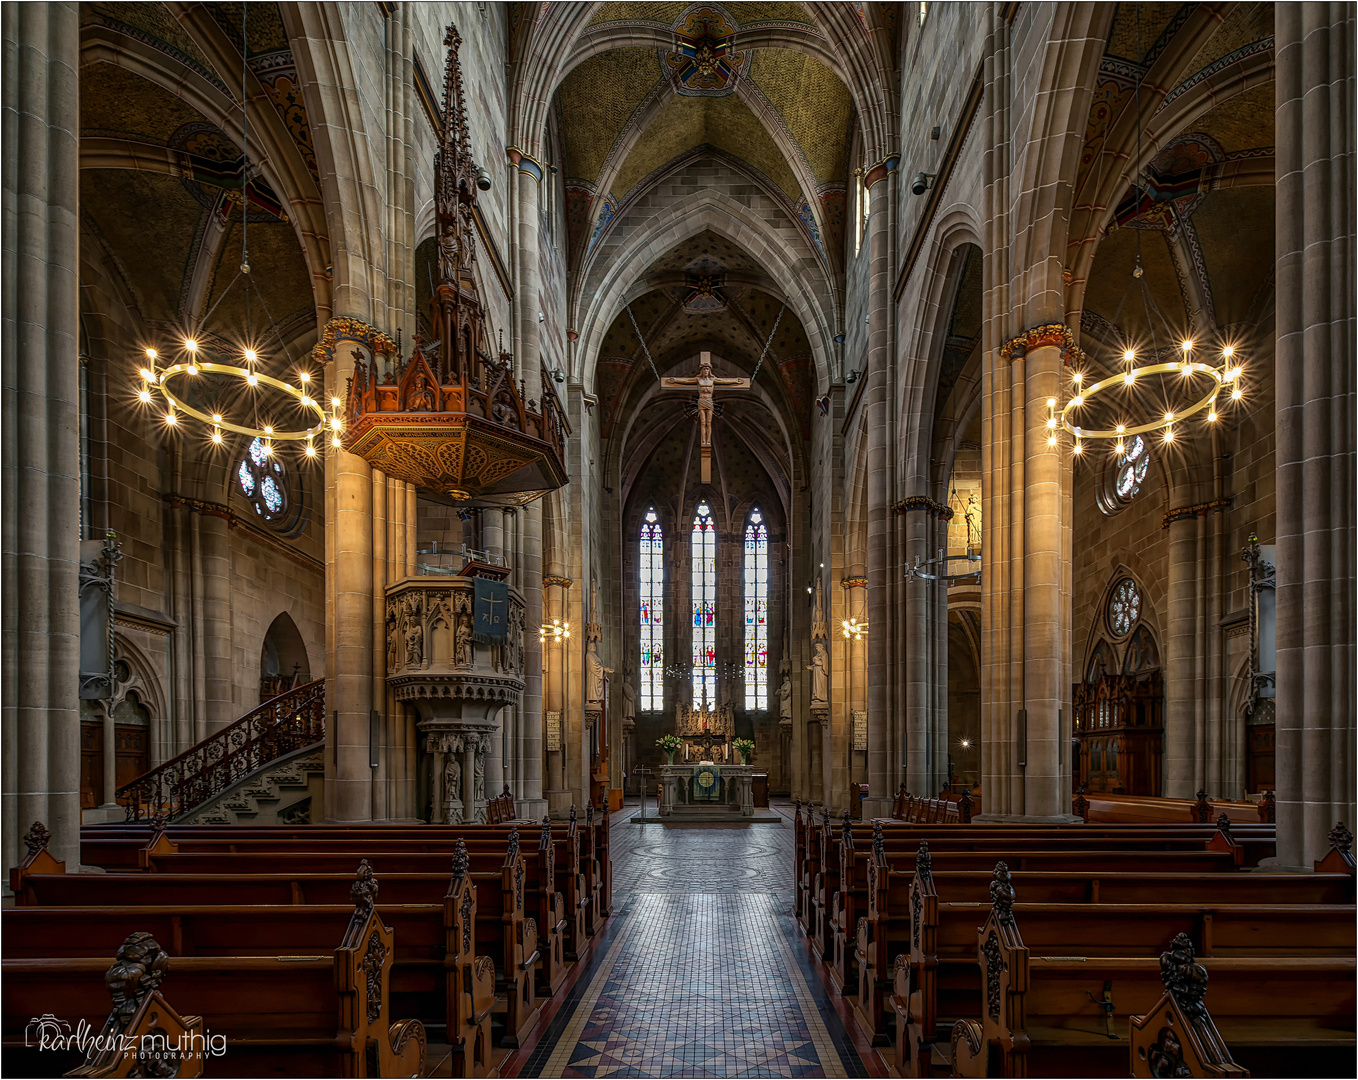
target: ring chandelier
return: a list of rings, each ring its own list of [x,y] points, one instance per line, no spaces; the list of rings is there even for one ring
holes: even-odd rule
[[[179,355],[164,365],[157,349],[145,348],[145,361],[139,373],[142,381],[137,397],[144,404],[152,404],[158,396],[165,404],[163,419],[168,428],[178,429],[184,416],[194,419],[209,429],[209,440],[215,445],[222,445],[224,431],[260,439],[266,454],[272,454],[274,442],[304,442],[307,457],[318,456],[317,440],[329,437],[329,445],[340,448],[343,426],[341,398],[331,396],[328,406],[322,402],[312,373],[304,368],[297,372],[297,386],[258,370],[259,356],[255,349],[243,349],[239,365],[221,357],[205,359],[208,349],[190,336],[181,342]],[[253,423],[243,423],[218,410],[208,411],[191,404],[186,393],[175,389],[174,380],[183,379],[191,390],[214,376],[237,381],[254,394],[263,389],[282,393],[303,415],[303,421],[287,425],[261,421],[258,401],[250,401]]]
[[[164,406],[163,421],[169,430],[178,430],[186,416],[209,429],[209,442],[220,447],[226,431],[260,440],[266,457],[274,454],[274,442],[305,442],[305,454],[313,459],[319,455],[317,440],[329,436],[329,445],[337,449],[342,446],[343,415],[341,398],[332,396],[327,407],[318,396],[323,390],[313,386],[314,375],[304,367],[297,370],[297,386],[259,370],[261,358],[253,344],[240,347],[238,364],[231,354],[235,348],[219,349],[208,344],[200,331],[189,331],[176,347],[177,355],[165,364],[157,348],[145,347],[138,398],[145,406],[160,400]],[[251,179],[248,110],[242,108],[241,229],[241,262],[238,272],[201,321],[205,326],[238,282],[243,282],[247,342],[251,340],[251,291],[271,324],[269,308],[251,273],[248,250],[248,189]],[[228,418],[224,406],[210,411],[190,402],[191,393],[201,402],[208,392],[205,385],[212,377],[222,377],[246,388],[246,408],[253,423],[246,423],[240,414]],[[303,413],[303,422],[289,424],[269,408],[260,406],[260,390],[279,392]],[[242,11],[240,55],[248,56],[247,11]],[[241,102],[248,100],[245,80],[248,66],[242,66]],[[185,390],[176,390],[173,384],[182,378]],[[279,341],[285,355],[289,352],[280,335]]]
[[[1137,436],[1158,433],[1165,444],[1172,444],[1190,419],[1206,411],[1205,422],[1210,425],[1219,422],[1221,398],[1224,393],[1229,404],[1243,400],[1242,368],[1233,345],[1222,345],[1217,364],[1196,358],[1197,347],[1190,338],[1180,342],[1180,359],[1138,365],[1135,349],[1129,346],[1122,354],[1123,370],[1089,384],[1087,371],[1077,369],[1071,375],[1071,393],[1063,403],[1052,397],[1047,400],[1048,446],[1055,446],[1062,431],[1073,439],[1073,453],[1082,454],[1085,444],[1112,443],[1113,454],[1124,455],[1127,441]],[[1186,387],[1202,387],[1179,393],[1186,402],[1176,408],[1173,402],[1150,406],[1141,388],[1156,375]],[[1097,398],[1119,389],[1132,396],[1113,420],[1092,418],[1090,406]]]

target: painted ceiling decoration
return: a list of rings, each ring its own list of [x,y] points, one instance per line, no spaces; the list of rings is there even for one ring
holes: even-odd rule
[[[737,79],[748,71],[752,54],[748,51],[735,51],[734,44],[737,25],[720,7],[703,5],[686,11],[673,25],[677,50],[670,52],[661,51],[661,59],[678,94],[688,96],[724,96],[735,92]]]

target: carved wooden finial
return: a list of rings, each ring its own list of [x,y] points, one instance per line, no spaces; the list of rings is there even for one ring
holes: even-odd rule
[[[586,825],[592,825],[594,817],[594,807],[592,801],[586,804]]]
[[[1208,980],[1208,974],[1205,968],[1196,962],[1192,942],[1187,934],[1181,932],[1175,936],[1168,951],[1160,955],[1162,979],[1165,987],[1186,1016],[1196,1019],[1205,1018],[1208,1014],[1203,1002]]]
[[[958,809],[959,819],[961,823],[967,824],[971,823],[972,811],[974,803],[970,792],[970,788],[964,786],[958,799]]]
[[[355,882],[351,885],[351,900],[355,906],[357,914],[364,917],[371,911],[376,902],[379,886],[369,862],[365,859],[360,862]]]
[[[1259,805],[1259,812],[1260,820],[1266,823],[1276,823],[1276,797],[1274,791],[1270,789],[1263,791]]]
[[[932,858],[927,841],[921,840],[917,850],[916,863],[916,870],[918,875],[923,878],[931,878]],[[998,866],[996,872],[998,877]]]
[[[23,841],[30,857],[46,849],[50,843],[51,835],[41,821],[35,821],[25,836]]]
[[[169,969],[169,957],[149,932],[136,932],[126,938],[105,976],[105,982],[113,1000],[113,1011],[121,1027],[129,1022],[146,996],[160,987]]]
[[[467,875],[469,868],[469,857],[465,842],[462,838],[459,838],[455,846],[452,861],[452,873],[454,878],[461,878]]]
[[[1082,786],[1076,792],[1073,802],[1073,809],[1075,814],[1080,817],[1084,823],[1088,823],[1088,818],[1090,805],[1089,801],[1085,796],[1086,787]]]
[[[822,827],[828,829],[830,826],[830,817],[828,804],[823,806],[822,815]]]
[[[1339,820],[1328,834],[1328,840],[1331,848],[1342,854],[1350,854],[1352,850],[1353,835],[1343,822]]]
[[[544,848],[550,844],[551,840],[551,819],[549,814],[544,814],[541,825],[540,846]]]
[[[1014,922],[1013,909],[1015,893],[1009,868],[1005,862],[999,861],[996,865],[990,888],[990,896],[993,910],[997,919],[1005,924]]]
[[[512,861],[518,857],[520,846],[520,838],[517,829],[512,827],[508,836],[507,857],[508,861]]]
[[[169,823],[169,816],[163,808],[157,810],[151,819],[150,824],[153,835],[164,832]]]
[[[577,820],[578,815],[576,806],[573,802],[570,807],[569,818],[570,822],[575,823]]]
[[[1230,843],[1234,844],[1234,840],[1231,832],[1231,823],[1227,813],[1221,812],[1216,821],[1216,826],[1218,830],[1226,839]]]
[[[507,783],[503,786],[502,797],[507,797],[512,795],[510,785]]]
[[[1205,824],[1211,822],[1211,812],[1212,808],[1205,790],[1199,790],[1196,794],[1196,801],[1192,809],[1193,820],[1201,824]]]
[[[852,837],[852,819],[850,810],[847,807],[843,812],[841,837],[843,842],[847,843],[851,841]]]
[[[802,804],[799,797],[794,801],[795,805],[795,813],[798,817],[801,814]]]
[[[873,851],[875,859],[880,862],[885,860],[885,848],[883,826],[880,821],[874,821],[873,826]]]

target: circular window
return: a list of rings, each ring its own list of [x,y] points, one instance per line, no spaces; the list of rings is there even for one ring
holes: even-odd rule
[[[1141,436],[1137,435],[1125,444],[1122,452],[1116,455],[1111,467],[1105,475],[1105,481],[1100,492],[1100,508],[1107,514],[1115,513],[1137,496],[1147,475],[1150,462],[1149,448]]]
[[[275,452],[256,436],[249,445],[245,456],[238,466],[237,475],[241,490],[253,506],[257,514],[267,521],[275,521],[283,515],[287,508],[287,489],[284,465]]]
[[[1108,627],[1114,636],[1122,637],[1129,633],[1139,617],[1140,609],[1140,597],[1135,583],[1129,578],[1122,578],[1114,588],[1109,602],[1108,613]]]

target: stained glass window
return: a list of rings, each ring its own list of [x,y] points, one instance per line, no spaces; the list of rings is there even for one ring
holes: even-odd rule
[[[745,660],[745,706],[747,710],[765,710],[768,706],[768,532],[760,511],[756,507],[750,515],[745,531],[744,544]]]
[[[1131,629],[1139,617],[1140,605],[1140,598],[1135,582],[1129,578],[1124,578],[1115,585],[1109,601],[1108,616],[1108,625],[1111,632],[1118,637],[1125,636]]]
[[[692,529],[692,608],[693,618],[692,641],[693,665],[692,669],[693,707],[700,708],[705,704],[714,710],[717,706],[715,649],[716,637],[715,609],[716,593],[716,532],[709,505],[702,503],[697,506]]]
[[[287,505],[286,484],[284,466],[277,454],[257,436],[249,444],[244,458],[238,466],[237,476],[242,492],[251,503],[258,515],[268,521],[273,521],[285,512]]]
[[[662,528],[653,507],[646,514],[640,533],[640,708],[645,711],[660,711],[663,707],[663,604],[664,582],[663,553],[664,544]]]
[[[1134,498],[1146,476],[1149,464],[1149,452],[1142,438],[1136,435],[1120,459],[1116,482],[1116,491],[1119,498],[1125,500]]]

